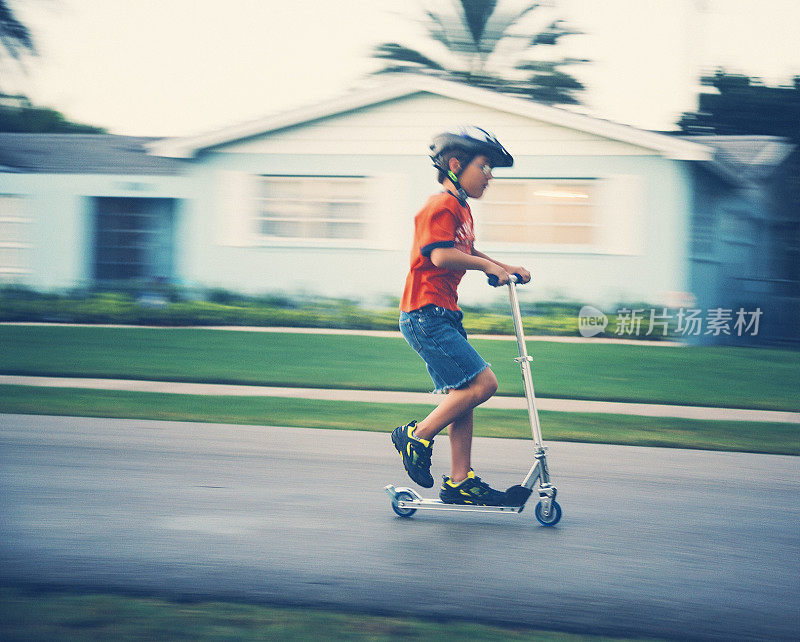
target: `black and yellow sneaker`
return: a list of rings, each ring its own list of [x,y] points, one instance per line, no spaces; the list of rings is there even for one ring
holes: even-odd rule
[[[398,427],[393,431],[391,436],[393,444],[401,455],[405,469],[412,480],[424,488],[430,488],[435,484],[430,471],[433,440],[428,441],[412,436],[416,425],[416,420],[406,425]]]
[[[505,493],[491,488],[476,475],[471,469],[466,479],[458,483],[454,483],[448,475],[443,476],[443,483],[439,495],[442,502],[449,504],[465,504],[491,506],[502,506],[505,498]]]

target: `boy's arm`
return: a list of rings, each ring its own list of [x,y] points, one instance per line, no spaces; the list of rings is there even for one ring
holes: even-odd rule
[[[473,247],[472,252],[473,256],[492,262],[503,269],[509,274],[519,274],[522,278],[522,282],[527,284],[531,279],[531,275],[528,270],[521,266],[514,266],[505,264],[498,261],[479,251]]]
[[[430,255],[431,261],[438,267],[453,270],[480,270],[488,275],[494,275],[498,277],[498,284],[503,285],[509,281],[509,273],[502,266],[483,255],[467,254],[453,247],[448,248],[437,248],[433,249]]]

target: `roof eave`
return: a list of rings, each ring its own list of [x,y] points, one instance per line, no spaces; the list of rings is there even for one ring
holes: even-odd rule
[[[709,161],[713,159],[713,149],[704,145],[607,121],[484,89],[476,88],[450,81],[418,76],[373,89],[360,92],[305,108],[195,136],[165,139],[145,145],[148,152],[154,155],[177,158],[192,158],[200,151],[305,123],[422,92],[432,93],[535,119],[628,143],[658,152],[667,159],[693,161]]]
[[[711,160],[713,156],[713,149],[701,144],[683,140],[678,140],[666,135],[639,129],[629,126],[503,94],[446,81],[439,81],[438,92],[453,98],[466,100],[533,119],[540,119],[555,125],[579,130],[602,137],[621,141],[662,153],[667,158],[677,160]]]
[[[415,93],[407,82],[366,92],[352,94],[304,108],[275,115],[262,119],[232,126],[197,136],[166,139],[147,145],[148,152],[155,155],[179,158],[193,158],[199,151],[242,140],[281,129],[339,114],[373,104],[377,104]]]

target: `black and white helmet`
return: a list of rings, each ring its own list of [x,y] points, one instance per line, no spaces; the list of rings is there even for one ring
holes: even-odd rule
[[[430,148],[430,157],[435,167],[445,172],[449,169],[443,161],[444,154],[455,150],[464,151],[473,156],[484,155],[488,157],[490,164],[494,167],[511,167],[514,161],[511,155],[496,138],[493,134],[479,127],[468,125],[443,132],[434,136]]]

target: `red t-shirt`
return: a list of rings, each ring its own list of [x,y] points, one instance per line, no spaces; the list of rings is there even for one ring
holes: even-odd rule
[[[441,268],[435,266],[429,257],[433,249],[452,247],[471,255],[475,239],[471,212],[466,204],[462,205],[456,196],[448,192],[444,192],[431,196],[415,218],[415,229],[410,261],[410,268],[400,306],[402,311],[409,312],[430,304],[453,310],[459,310],[457,303],[457,288],[465,272]]]

